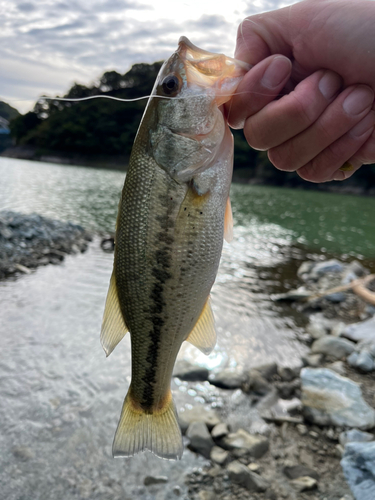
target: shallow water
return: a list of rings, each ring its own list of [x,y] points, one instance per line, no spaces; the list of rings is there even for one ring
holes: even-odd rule
[[[62,265],[40,268],[30,275],[0,282],[0,334],[2,349],[0,364],[0,498],[12,500],[31,499],[128,499],[133,498],[148,499],[177,498],[172,491],[174,484],[183,484],[184,473],[205,461],[186,450],[181,462],[165,462],[145,453],[132,459],[111,459],[111,444],[130,377],[129,335],[125,338],[107,360],[99,344],[100,325],[114,255],[102,252],[96,237],[86,254],[67,257]],[[326,247],[329,251],[370,257],[375,247],[373,219],[369,216],[375,200],[314,193],[245,186],[233,186],[232,201],[236,225],[234,243],[224,246],[222,262],[212,294],[218,333],[218,345],[208,358],[187,343],[183,346],[181,357],[214,368],[225,366],[249,367],[273,359],[282,364],[293,364],[305,349],[296,339],[303,323],[299,316],[288,315],[269,299],[270,292],[280,288],[280,274],[288,263],[289,255],[304,245],[311,248]],[[35,212],[51,217],[77,222],[91,229],[105,232],[113,230],[124,173],[53,165],[0,158],[0,209],[11,209],[26,213]],[[188,384],[175,381],[173,387],[178,411],[198,403],[222,407],[224,393],[207,384]],[[349,218],[355,211],[361,233],[353,245],[345,240],[344,222],[338,222],[335,214]],[[161,474],[169,476],[169,483],[161,487],[142,487],[144,477],[149,474]],[[226,412],[236,407],[234,399],[226,404]],[[327,226],[332,218],[337,222],[337,229]],[[355,218],[351,218],[347,226],[355,228]],[[335,233],[334,241],[326,236]]]

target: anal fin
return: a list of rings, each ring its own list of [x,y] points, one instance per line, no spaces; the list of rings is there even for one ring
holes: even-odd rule
[[[233,239],[233,218],[231,206],[230,198],[228,195],[227,201],[224,220],[224,238],[229,244]]]
[[[207,355],[211,353],[216,343],[216,333],[214,323],[214,317],[210,303],[210,298],[208,298],[206,303],[198,320],[196,324],[186,340],[196,347],[202,352]]]
[[[111,276],[109,288],[107,296],[103,318],[100,338],[102,346],[108,357],[116,346],[122,339],[128,331],[120,306],[118,296],[115,276],[113,271]]]

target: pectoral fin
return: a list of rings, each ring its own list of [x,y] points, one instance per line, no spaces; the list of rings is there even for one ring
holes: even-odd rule
[[[224,221],[224,239],[229,243],[232,241],[233,237],[233,218],[231,206],[230,198],[228,195],[225,214]]]
[[[103,318],[100,340],[103,348],[107,356],[109,355],[126,334],[128,330],[123,317],[120,306],[118,296],[115,276],[113,271],[110,281],[110,284],[107,296]]]
[[[209,297],[195,326],[189,335],[186,340],[196,347],[202,352],[207,355],[211,353],[216,343],[216,333],[214,325],[214,318],[210,303]]]

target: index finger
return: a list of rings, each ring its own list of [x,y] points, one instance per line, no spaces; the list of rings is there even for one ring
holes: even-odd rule
[[[289,78],[292,68],[292,64],[290,60],[284,56],[280,55],[273,55],[262,61],[248,71],[241,82],[232,98],[226,105],[227,116],[229,125],[235,129],[243,128],[246,119],[256,113],[266,105],[277,97]]]

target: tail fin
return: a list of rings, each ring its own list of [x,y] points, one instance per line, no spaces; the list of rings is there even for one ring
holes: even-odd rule
[[[124,402],[120,419],[114,439],[112,452],[114,457],[130,457],[142,451],[147,450],[162,458],[172,460],[181,459],[183,450],[182,438],[181,433],[177,419],[177,415],[174,403],[171,394],[167,404],[162,409],[158,410],[151,414],[146,413],[136,407],[132,402],[131,397],[128,392]]]

